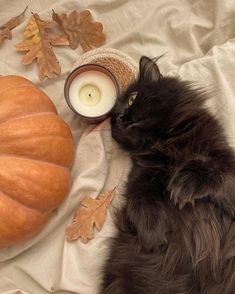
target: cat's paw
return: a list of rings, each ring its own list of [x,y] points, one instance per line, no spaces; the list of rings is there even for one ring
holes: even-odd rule
[[[194,204],[195,200],[208,196],[208,186],[209,188],[208,181],[208,172],[207,168],[203,162],[196,160],[194,160],[177,169],[176,171],[170,180],[168,187],[168,192],[169,190],[171,200],[181,209],[188,203]]]

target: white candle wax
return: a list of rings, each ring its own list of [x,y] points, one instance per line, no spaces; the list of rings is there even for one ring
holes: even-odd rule
[[[111,110],[115,103],[117,95],[117,91],[115,85],[109,76],[102,72],[95,70],[88,70],[81,73],[75,77],[70,86],[69,91],[69,96],[70,102],[74,109],[79,113],[84,116],[89,117],[97,117],[107,113]]]

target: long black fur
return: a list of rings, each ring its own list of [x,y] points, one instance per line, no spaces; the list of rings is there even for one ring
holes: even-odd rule
[[[203,92],[195,89],[190,84],[175,78],[163,77],[155,63],[147,57],[142,57],[140,61],[140,76],[138,82],[131,86],[119,100],[112,114],[112,136],[125,149],[129,151],[133,162],[133,167],[129,175],[125,196],[126,202],[123,208],[118,212],[117,219],[118,234],[112,243],[109,256],[105,265],[101,294],[230,294],[235,293],[235,161],[234,151],[230,148],[220,124],[204,107],[206,96]],[[128,101],[134,91],[138,93],[132,105],[128,107]]]

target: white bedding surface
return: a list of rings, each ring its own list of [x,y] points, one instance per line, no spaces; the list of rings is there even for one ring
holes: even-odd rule
[[[71,112],[63,99],[63,89],[65,78],[75,62],[82,53],[80,49],[75,50],[59,47],[55,49],[62,68],[62,74],[51,79],[39,82],[36,64],[25,66],[20,64],[21,54],[14,49],[13,45],[21,40],[21,34],[26,22],[13,30],[13,40],[4,42],[0,50],[0,75],[18,74],[30,79],[49,95],[55,104],[59,114],[69,125],[72,131],[76,147],[76,157],[72,172],[73,184],[70,194],[44,229],[37,237],[23,244],[0,250],[0,294],[26,293],[35,294],[53,293],[64,294],[69,293],[96,294],[99,282],[99,271],[108,249],[108,239],[116,233],[109,213],[102,231],[95,234],[95,239],[84,245],[79,241],[69,243],[65,239],[64,229],[72,221],[73,213],[81,199],[88,194],[95,197],[102,191],[107,191],[117,185],[117,196],[113,204],[118,204],[130,165],[127,154],[120,149],[112,140],[108,121],[94,132],[89,132],[92,127],[82,123],[78,117]],[[31,11],[39,13],[42,19],[50,18],[52,8],[59,13],[75,10],[89,9],[97,20],[103,23],[107,38],[105,46],[115,48],[124,52],[138,62],[141,55],[156,56],[166,53],[159,61],[159,66],[163,74],[177,75],[184,79],[192,80],[212,91],[213,95],[210,106],[224,126],[231,145],[235,148],[235,0],[128,0],[57,0],[24,1],[12,0],[0,0],[0,25],[11,17],[18,14],[28,5],[27,20]]]

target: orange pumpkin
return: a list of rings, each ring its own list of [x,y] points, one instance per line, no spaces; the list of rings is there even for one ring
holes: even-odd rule
[[[68,126],[57,114],[56,108],[48,96],[27,79],[19,76],[6,76],[0,78],[0,247],[4,247],[12,245],[19,241],[28,239],[39,233],[47,222],[53,211],[64,199],[68,193],[70,188],[70,173],[69,169],[72,164],[74,156],[74,146],[71,132]]]

